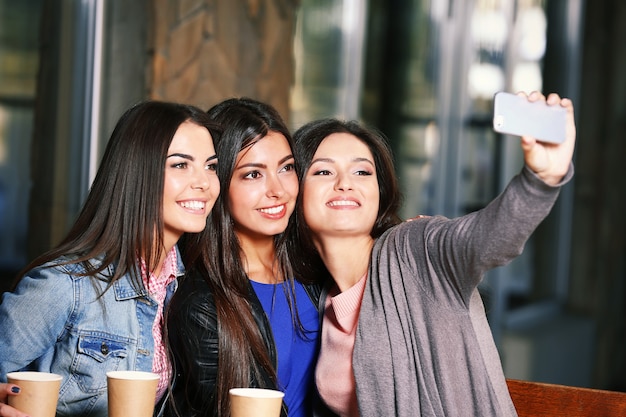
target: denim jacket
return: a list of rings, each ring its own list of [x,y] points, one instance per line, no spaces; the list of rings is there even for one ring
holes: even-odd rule
[[[77,275],[85,271],[81,264],[53,266],[49,264],[29,271],[14,291],[5,293],[0,304],[0,381],[6,382],[6,374],[13,371],[32,370],[56,373],[63,376],[57,409],[57,416],[107,417],[107,387],[106,372],[116,370],[127,370],[152,371],[154,345],[152,327],[157,311],[157,303],[151,299],[144,288],[139,293],[132,287],[129,274],[119,279],[106,292],[107,280]],[[166,305],[178,285],[175,279],[167,288]],[[115,270],[112,264],[100,275],[111,276]],[[178,255],[178,277],[185,271]]]

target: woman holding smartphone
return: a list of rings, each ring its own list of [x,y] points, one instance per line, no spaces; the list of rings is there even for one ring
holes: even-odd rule
[[[356,123],[329,119],[309,123],[295,132],[298,162],[302,169],[298,218],[303,247],[300,252],[303,277],[329,277],[321,337],[321,349],[316,371],[316,382],[322,399],[337,415],[346,417],[487,416],[516,416],[516,411],[511,400],[477,286],[487,270],[505,264],[520,254],[528,237],[550,211],[558,196],[560,187],[573,176],[572,157],[576,137],[572,102],[553,93],[547,99],[548,105],[566,108],[566,140],[558,145],[539,142],[530,136],[521,139],[525,165],[503,193],[482,210],[454,219],[422,216],[402,223],[398,217],[399,195],[391,151],[381,135]],[[537,91],[527,99],[534,102],[547,100]]]

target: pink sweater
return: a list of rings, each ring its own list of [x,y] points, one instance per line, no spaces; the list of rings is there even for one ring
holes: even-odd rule
[[[356,398],[355,381],[352,366],[352,356],[355,339],[355,333],[366,280],[366,274],[352,287],[340,294],[336,285],[331,291],[326,301],[322,327],[321,349],[316,370],[316,382],[320,395],[330,409],[341,417],[359,417]]]

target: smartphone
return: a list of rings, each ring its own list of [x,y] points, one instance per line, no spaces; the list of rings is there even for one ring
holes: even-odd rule
[[[493,129],[497,132],[510,135],[525,136],[531,136],[540,141],[559,144],[566,139],[566,109],[560,106],[549,106],[544,101],[530,102],[524,97],[504,92],[497,92],[494,97]]]

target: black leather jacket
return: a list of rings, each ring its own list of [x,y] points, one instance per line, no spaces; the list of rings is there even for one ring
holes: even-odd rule
[[[199,274],[191,272],[181,282],[167,309],[166,324],[170,349],[174,356],[172,389],[162,404],[157,406],[156,416],[176,416],[189,417],[213,415],[215,408],[214,399],[214,390],[217,377],[218,353],[217,317],[214,300],[209,286]],[[249,291],[253,317],[258,325],[275,368],[277,363],[276,348],[270,324],[251,284]],[[317,285],[305,285],[304,288],[315,306],[321,311],[320,299],[321,287]],[[270,380],[269,376],[265,375],[264,381],[252,381],[251,386],[275,387]],[[180,369],[190,369],[192,375],[181,375]],[[186,384],[184,379],[191,380],[194,384]],[[197,350],[189,352],[191,347]],[[281,414],[286,417],[286,410]],[[314,392],[311,396],[316,397]]]

